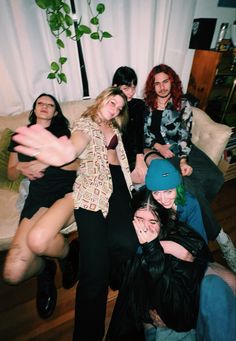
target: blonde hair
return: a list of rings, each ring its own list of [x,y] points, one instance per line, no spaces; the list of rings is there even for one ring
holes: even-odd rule
[[[119,114],[119,115],[112,119],[111,121],[114,126],[120,130],[124,130],[125,127],[128,121],[128,112],[127,99],[124,93],[117,87],[109,87],[100,93],[97,97],[95,101],[95,103],[88,107],[88,109],[81,115],[84,117],[91,117],[92,120],[95,121],[100,110],[111,98],[116,96],[118,95],[123,98],[124,102],[124,105]]]

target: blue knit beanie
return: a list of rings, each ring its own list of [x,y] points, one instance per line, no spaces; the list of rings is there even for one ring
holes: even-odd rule
[[[152,160],[149,167],[146,175],[145,182],[147,189],[151,191],[158,191],[167,190],[175,188],[182,183],[182,181],[181,176],[179,172],[168,160],[164,159],[154,159],[156,160]]]

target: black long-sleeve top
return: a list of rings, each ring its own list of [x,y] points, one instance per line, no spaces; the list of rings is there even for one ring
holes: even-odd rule
[[[136,154],[143,154],[144,142],[144,116],[145,104],[143,100],[134,98],[128,102],[128,110],[129,118],[128,123],[124,132],[123,131],[122,139],[127,156],[131,172],[135,168]]]

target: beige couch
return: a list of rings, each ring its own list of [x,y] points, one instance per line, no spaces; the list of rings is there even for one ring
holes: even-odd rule
[[[193,135],[192,141],[201,149],[218,165],[225,146],[226,145],[231,134],[231,128],[221,124],[216,123],[209,118],[209,116],[199,109],[193,107],[193,127],[192,131]],[[0,188],[0,250],[4,250],[8,249],[18,224],[19,214],[16,209],[16,203],[18,195],[18,192],[4,188]],[[74,101],[62,103],[62,108],[65,115],[71,122],[80,116],[80,115],[94,100],[81,100],[79,101]],[[14,116],[0,117],[0,139],[5,128],[9,128],[14,131],[18,127],[27,124],[29,111]],[[76,229],[75,222],[64,228],[62,233],[70,233]]]

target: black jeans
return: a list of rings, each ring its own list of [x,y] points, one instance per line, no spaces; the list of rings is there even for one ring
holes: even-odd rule
[[[201,208],[202,216],[205,229],[207,234],[208,240],[215,240],[215,239],[219,233],[221,228],[214,215],[211,207],[211,203],[222,186],[224,182],[224,178],[222,173],[219,169],[209,157],[203,152],[194,145],[189,155],[188,160],[189,165],[193,167],[193,173],[189,176],[183,177],[183,182],[186,190],[197,198]],[[175,157],[167,160],[171,161],[177,168],[179,168],[179,159]]]
[[[80,270],[79,281],[76,292],[75,315],[74,335],[72,340],[81,341],[101,341],[104,335],[106,307],[109,281],[109,275],[111,267],[125,261],[136,252],[138,245],[138,240],[132,224],[132,218],[133,216],[130,204],[130,196],[120,166],[110,166],[113,184],[113,192],[109,201],[109,213],[105,219],[101,211],[95,212],[80,208],[74,212],[78,228],[80,241]]]

